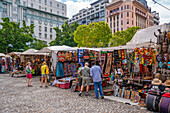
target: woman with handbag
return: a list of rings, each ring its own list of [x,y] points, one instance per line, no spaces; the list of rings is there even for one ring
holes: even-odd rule
[[[47,88],[48,87],[47,84],[47,77],[49,73],[49,71],[48,66],[47,66],[45,61],[44,61],[41,67],[41,75],[42,73],[41,80],[41,87],[40,85],[41,89],[43,84],[44,78],[45,80],[45,87]]]
[[[26,69],[26,73],[27,79],[28,87],[32,87],[31,83],[32,79],[32,74],[31,70],[32,70],[31,66],[31,62],[27,62],[26,66],[27,64]]]

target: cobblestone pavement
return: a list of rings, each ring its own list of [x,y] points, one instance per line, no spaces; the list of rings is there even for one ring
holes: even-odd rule
[[[77,93],[75,92],[71,92],[69,88],[66,90],[50,86],[48,87],[50,88],[39,88],[40,84],[39,77],[34,77],[32,83],[33,87],[27,87],[26,81],[26,77],[18,78],[11,78],[7,76],[9,75],[2,75],[1,73],[0,78],[0,113],[15,112],[21,112],[19,113],[28,112],[32,112],[55,113],[53,112],[60,113],[66,113],[64,112],[71,113],[131,113],[145,113],[149,111],[145,110],[141,110],[135,106],[133,106],[117,102],[104,99],[105,100],[99,99],[95,99],[94,96],[94,91],[89,91],[91,92],[90,96],[87,96],[79,97]]]

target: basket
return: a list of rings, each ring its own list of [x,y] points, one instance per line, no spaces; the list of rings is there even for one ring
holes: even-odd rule
[[[70,83],[68,83],[64,82],[66,83],[61,83],[60,86],[60,88],[65,89],[69,89],[69,87]]]

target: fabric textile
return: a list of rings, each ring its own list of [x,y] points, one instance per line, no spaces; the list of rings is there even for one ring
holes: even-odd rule
[[[100,66],[95,65],[91,67],[93,68],[90,69],[90,76],[93,77],[93,82],[101,82],[101,79],[102,71],[100,67]]]
[[[170,98],[164,97],[162,97],[159,104],[159,109],[160,113],[170,113]]]
[[[85,79],[84,77],[82,80],[82,84],[84,87],[85,83],[88,87],[90,84],[90,78]]]
[[[83,78],[86,77],[90,77],[90,68],[85,66],[85,67],[80,70],[80,73],[82,73]]]
[[[27,74],[27,79],[31,79],[32,78],[32,74]]]
[[[82,82],[82,78],[78,78],[78,86],[80,86],[81,88]]]
[[[46,78],[48,76],[46,74],[42,74],[41,77]]]
[[[94,82],[95,94],[97,99],[99,96],[98,91],[98,87],[99,89],[100,94],[103,98],[103,94],[101,81],[99,82]]]
[[[64,75],[64,71],[63,64],[61,62],[57,62],[56,71],[56,76],[59,77],[63,77]]]

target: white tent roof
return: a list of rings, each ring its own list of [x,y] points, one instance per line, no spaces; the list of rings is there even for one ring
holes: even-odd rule
[[[91,48],[83,47],[77,48],[79,47],[74,47],[72,48],[77,50],[78,49],[84,49],[89,50],[100,51],[100,48]]]
[[[7,55],[19,55],[23,52],[10,52],[12,53],[8,53]]]
[[[25,51],[21,54],[35,53],[39,50],[31,49],[29,49]]]
[[[0,53],[0,57],[5,57],[5,54],[4,53]]]
[[[74,50],[74,48],[68,46],[62,45],[64,46],[54,46],[46,47],[36,52],[39,53],[51,53],[53,51],[61,51],[70,50]]]
[[[168,24],[164,24],[162,25],[158,25],[150,27],[143,29],[138,30],[131,40],[130,42],[126,43],[126,45],[134,46],[139,45],[141,45],[147,43],[151,41],[154,43],[157,43],[157,39],[154,34],[154,31],[157,35],[158,33],[158,29],[162,29],[161,30],[163,33],[166,29],[166,32],[170,27]]]

